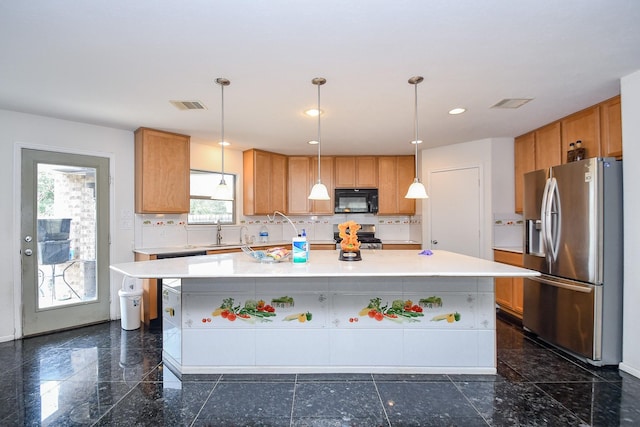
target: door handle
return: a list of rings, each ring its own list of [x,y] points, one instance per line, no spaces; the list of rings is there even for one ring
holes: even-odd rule
[[[546,279],[543,277],[531,277],[530,279],[534,281],[556,287],[566,289],[583,293],[591,293],[593,290],[593,288],[588,286],[578,285],[556,281]]]
[[[26,249],[24,252],[25,255],[27,256],[31,256],[33,253],[32,249]]]
[[[431,243],[435,245],[439,244],[438,243],[438,241],[436,240],[432,240]]]

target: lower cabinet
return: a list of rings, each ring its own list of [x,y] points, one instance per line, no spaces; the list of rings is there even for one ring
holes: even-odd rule
[[[495,292],[496,302],[503,311],[522,319],[523,311],[523,278],[502,278],[495,278]],[[522,267],[522,254],[513,252],[498,250],[494,250],[494,261],[512,265]]]
[[[383,247],[384,250],[420,250],[422,246],[421,244],[407,243],[403,243],[405,244],[384,244]]]

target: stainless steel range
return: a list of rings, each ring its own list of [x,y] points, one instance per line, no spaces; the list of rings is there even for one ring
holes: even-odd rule
[[[375,224],[361,224],[361,229],[357,232],[358,238],[361,244],[360,249],[382,249],[382,241],[378,238],[375,237]],[[340,249],[340,243],[342,239],[339,236],[339,232],[338,225],[335,223],[333,227],[334,231],[334,239],[336,243],[336,249]]]

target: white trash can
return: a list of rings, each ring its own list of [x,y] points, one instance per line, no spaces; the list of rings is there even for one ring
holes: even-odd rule
[[[121,320],[121,327],[125,330],[134,330],[140,328],[141,324],[141,306],[143,290],[137,290],[127,291],[122,289],[118,291],[119,299],[120,297]]]

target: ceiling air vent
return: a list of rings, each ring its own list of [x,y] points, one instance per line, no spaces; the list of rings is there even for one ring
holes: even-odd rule
[[[490,108],[510,109],[514,109],[518,108],[532,100],[532,98],[514,98],[512,99],[503,99],[492,106]]]
[[[203,110],[207,109],[205,105],[202,102],[198,101],[177,101],[173,100],[169,102],[180,110]]]

